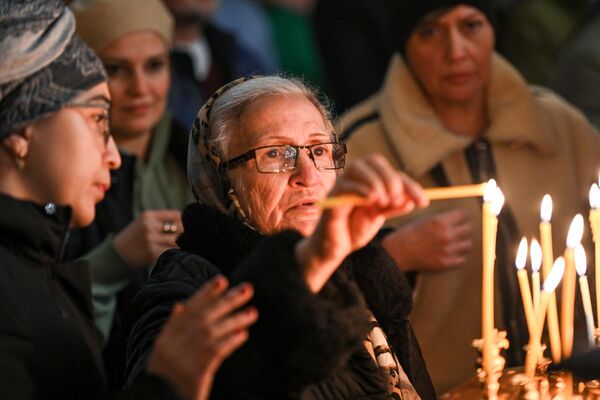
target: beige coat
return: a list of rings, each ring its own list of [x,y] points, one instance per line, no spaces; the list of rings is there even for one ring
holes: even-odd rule
[[[487,98],[491,123],[483,135],[491,142],[495,161],[498,181],[523,235],[538,237],[539,209],[542,196],[548,192],[554,200],[553,230],[555,254],[564,250],[564,242],[570,221],[576,213],[583,213],[587,220],[588,205],[587,198],[590,185],[597,180],[600,166],[600,136],[577,110],[546,89],[527,86],[521,76],[500,56],[494,55],[492,79]],[[473,183],[463,150],[471,144],[472,139],[454,134],[446,129],[436,115],[402,59],[397,55],[392,58],[383,88],[379,93],[349,111],[337,124],[337,132],[348,138],[349,159],[375,152],[383,153],[395,166],[404,170],[426,187],[435,185],[428,173],[440,162],[451,185]],[[465,265],[442,273],[422,273],[418,275],[414,295],[412,321],[437,392],[441,393],[473,377],[476,354],[471,345],[472,340],[481,336],[481,234],[475,234],[474,248]],[[412,214],[408,219],[457,207],[464,208],[470,216],[475,232],[481,232],[481,208],[477,199],[433,202],[427,210]],[[497,307],[496,326],[502,327],[501,312]],[[500,295],[496,289],[498,308]],[[391,222],[401,224],[405,219]]]

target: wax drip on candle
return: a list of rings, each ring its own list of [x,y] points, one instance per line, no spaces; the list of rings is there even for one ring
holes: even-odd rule
[[[552,216],[553,206],[552,199],[550,195],[546,194],[543,198],[541,205],[541,209],[540,213],[541,219],[544,222],[550,222]]]

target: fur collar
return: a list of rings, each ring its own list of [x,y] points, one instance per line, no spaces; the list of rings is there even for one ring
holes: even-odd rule
[[[462,151],[472,143],[474,139],[455,134],[446,129],[435,113],[409,68],[399,55],[395,55],[390,64],[382,93],[378,100],[382,123],[386,132],[405,132],[405,135],[392,135],[387,138],[398,153],[406,170],[410,175],[418,177],[422,176],[451,154]],[[541,89],[532,90],[514,68],[500,56],[495,54],[493,58],[491,83],[487,95],[491,124],[483,135],[493,144],[504,144],[513,147],[532,146],[542,153],[552,154],[558,151],[552,128],[545,125],[553,122],[539,117],[540,111],[533,98]]]
[[[200,255],[218,267],[226,274],[235,268],[252,250],[258,243],[262,237],[260,233],[250,228],[235,217],[226,215],[211,207],[200,203],[192,203],[186,207],[182,214],[182,220],[184,231],[177,239],[177,243],[182,250]]]

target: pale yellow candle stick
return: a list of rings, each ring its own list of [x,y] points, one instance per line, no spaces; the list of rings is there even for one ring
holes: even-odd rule
[[[588,339],[589,344],[593,346],[594,340],[594,323],[591,299],[588,282],[586,275],[587,267],[587,258],[583,247],[580,243],[575,250],[575,263],[577,272],[579,276],[579,283],[585,315]]]
[[[445,187],[427,188],[424,189],[425,196],[431,201],[483,196],[486,185],[486,183],[479,184],[467,185]],[[322,208],[331,208],[349,204],[359,206],[367,204],[367,198],[353,194],[342,194],[342,195],[326,198],[317,204]]]
[[[548,277],[554,261],[552,235],[551,219],[552,213],[552,199],[547,193],[542,200],[540,212],[541,220],[539,227],[540,233],[540,238],[542,250],[542,276],[544,280]],[[547,315],[548,321],[548,330],[552,359],[556,365],[560,362],[562,354],[558,312],[557,307],[556,295],[554,291],[550,296],[550,298]]]
[[[534,311],[538,309],[540,305],[540,269],[542,261],[542,252],[541,247],[538,241],[534,238],[531,242],[530,249],[530,254],[532,273],[532,283],[533,303]]]
[[[591,186],[589,197],[591,209],[589,219],[594,243],[595,281],[596,307],[597,317],[596,321],[597,323],[596,327],[600,330],[600,187],[595,183]]]
[[[526,357],[525,366],[526,373],[530,378],[534,378],[536,365],[539,360],[538,355],[541,350],[541,338],[543,330],[546,311],[552,294],[558,285],[562,277],[565,270],[565,262],[563,258],[559,257],[554,264],[552,269],[544,283],[542,289],[540,304],[540,308],[536,311],[535,334],[529,338],[528,352]]]
[[[580,243],[583,233],[583,217],[578,213],[573,220],[570,227],[567,239],[567,248],[565,251],[565,266],[564,281],[562,287],[561,322],[562,358],[566,359],[570,357],[572,353],[573,343],[574,316],[576,280],[576,275],[574,259],[574,249]]]
[[[482,316],[483,360],[482,365],[488,377],[493,373],[494,367],[494,350],[495,342],[494,319],[494,270],[497,227],[498,223],[497,216],[500,212],[504,202],[504,197],[501,191],[497,187],[495,181],[491,180],[488,184],[486,188],[482,210],[482,262],[483,266],[482,271]]]
[[[515,265],[517,269],[517,273],[520,289],[522,301],[526,319],[529,335],[531,338],[535,333],[535,315],[527,272],[525,268],[527,257],[527,239],[523,237],[519,245],[515,261]]]

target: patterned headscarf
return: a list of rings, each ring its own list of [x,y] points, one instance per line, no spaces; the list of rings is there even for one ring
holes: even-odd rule
[[[214,140],[214,135],[211,131],[209,121],[210,113],[215,101],[227,90],[249,80],[254,77],[242,77],[231,82],[218,89],[207,101],[198,112],[191,131],[188,149],[188,176],[192,190],[197,200],[201,203],[206,204],[228,215],[239,215],[243,218],[242,211],[229,194],[231,187],[228,179],[220,168],[222,162],[221,153]]]
[[[73,16],[60,0],[0,0],[0,139],[4,138],[27,125],[55,112],[78,95],[107,79],[102,63],[91,49],[78,38],[73,35],[75,24]]]

